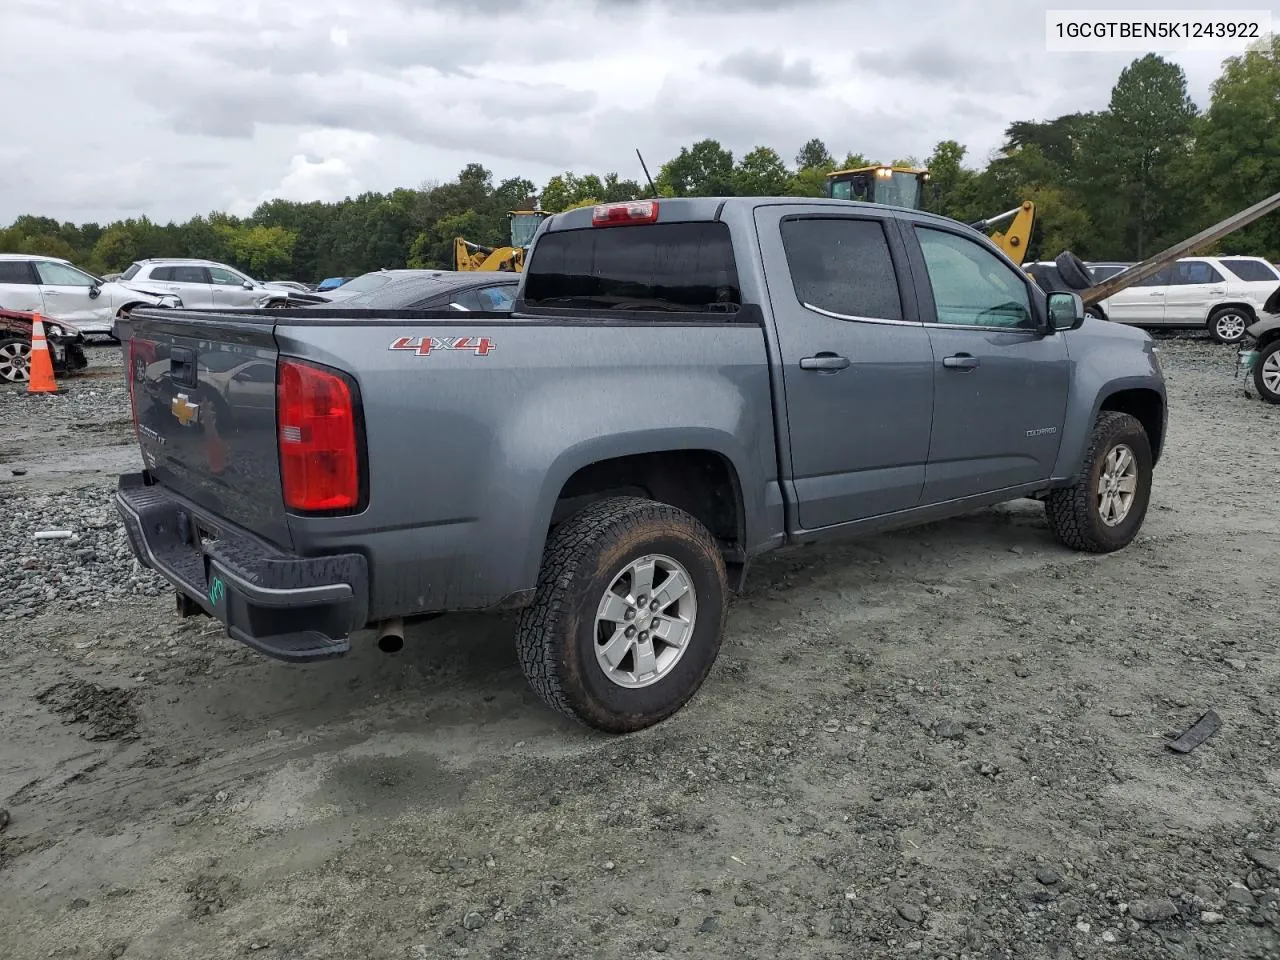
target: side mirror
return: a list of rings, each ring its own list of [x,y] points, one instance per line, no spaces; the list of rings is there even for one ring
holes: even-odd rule
[[[1082,298],[1076,293],[1060,291],[1048,293],[1047,300],[1047,312],[1051,331],[1064,331],[1076,329],[1083,324],[1086,316]]]
[[[91,285],[88,294],[91,299],[97,298],[101,293],[101,287],[97,285]]]
[[[251,282],[246,280],[242,285],[244,290],[251,290],[255,289],[254,284]]]

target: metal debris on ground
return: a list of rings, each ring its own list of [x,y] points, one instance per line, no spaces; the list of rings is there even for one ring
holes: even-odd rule
[[[1167,748],[1179,753],[1188,753],[1203,743],[1221,728],[1222,722],[1220,717],[1214,710],[1210,709],[1179,737],[1166,743]]]

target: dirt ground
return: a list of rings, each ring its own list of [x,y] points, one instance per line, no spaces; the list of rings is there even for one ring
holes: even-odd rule
[[[1194,338],[1162,342],[1171,396],[1171,430],[1144,533],[1127,551],[1097,559],[1056,547],[1036,503],[1024,502],[850,545],[776,555],[758,562],[732,611],[724,649],[704,691],[670,722],[626,739],[597,735],[561,719],[536,701],[516,667],[511,620],[453,616],[413,629],[401,654],[381,655],[368,641],[346,660],[298,668],[263,659],[225,638],[210,621],[178,621],[170,592],[130,560],[107,497],[116,473],[137,464],[117,348],[94,350],[94,376],[69,380],[67,397],[37,398],[0,388],[0,808],[0,958],[165,958],[702,958],[1280,958],[1280,645],[1276,601],[1280,546],[1280,410],[1244,397],[1231,372],[1235,351]],[[1164,743],[1212,707],[1223,728],[1192,754],[1176,755]],[[72,530],[71,540],[34,540],[47,529]]]

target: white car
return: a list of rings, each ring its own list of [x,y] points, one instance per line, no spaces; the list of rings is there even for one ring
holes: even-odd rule
[[[1206,329],[1218,343],[1238,343],[1245,337],[1246,329],[1264,315],[1264,304],[1280,285],[1280,272],[1265,259],[1256,257],[1194,257],[1179,260],[1148,279],[1141,281],[1098,304],[1107,318],[1112,321],[1152,329]]]
[[[28,312],[38,312],[48,318],[67,322],[85,334],[102,334],[114,336],[114,323],[138,306],[183,307],[182,299],[171,292],[146,285],[128,286],[103,280],[76,267],[65,259],[25,254],[0,254],[0,308]]]
[[[190,309],[204,309],[234,307],[284,307],[290,293],[286,290],[270,288],[227,265],[207,260],[182,258],[143,259],[130,265],[121,276],[120,282],[127,286],[148,289],[158,288],[181,298],[184,307]]]

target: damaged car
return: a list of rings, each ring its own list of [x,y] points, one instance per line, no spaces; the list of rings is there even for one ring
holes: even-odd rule
[[[0,383],[26,383],[29,378],[30,359],[34,313],[0,309]],[[44,328],[55,376],[73,374],[84,369],[88,364],[84,348],[85,337],[79,329],[65,322],[45,319]]]

